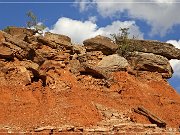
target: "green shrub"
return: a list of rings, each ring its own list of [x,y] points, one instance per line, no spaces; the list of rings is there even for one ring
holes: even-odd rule
[[[6,26],[8,27],[5,27],[2,31],[6,32],[7,34],[10,30],[10,26]]]
[[[115,34],[111,34],[111,35],[115,41],[115,42],[118,46],[117,53],[121,56],[127,58],[129,56],[130,52],[133,52],[139,50],[138,47],[139,46],[136,46],[134,42],[135,42],[136,37],[134,35],[133,38],[129,38],[129,28],[120,28],[119,31],[119,33]]]
[[[31,28],[35,29],[35,32],[41,34],[43,33],[43,30],[47,27],[44,25],[45,24],[39,23],[39,21],[36,16],[32,11],[28,11],[26,14],[29,19],[30,20],[28,20],[26,25],[28,26],[26,27],[33,29]]]

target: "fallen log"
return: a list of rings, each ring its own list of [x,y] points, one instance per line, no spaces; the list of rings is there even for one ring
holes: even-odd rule
[[[153,114],[148,110],[143,107],[139,107],[136,109],[134,109],[134,113],[135,112],[142,115],[146,116],[152,124],[157,124],[157,126],[161,128],[165,128],[166,126],[166,122],[165,122],[159,118],[155,115]]]

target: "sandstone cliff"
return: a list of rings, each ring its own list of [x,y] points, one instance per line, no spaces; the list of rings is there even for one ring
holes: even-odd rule
[[[169,62],[170,59],[180,59],[180,50],[169,44],[156,41],[134,40],[130,40],[132,47],[137,46],[136,49],[129,53],[128,57],[124,58],[116,53],[117,49],[117,45],[110,39],[106,37],[100,36],[90,39],[85,40],[83,45],[78,45],[71,43],[71,39],[68,36],[49,33],[45,33],[45,36],[36,36],[33,31],[23,28],[10,27],[6,32],[0,30],[0,97],[1,101],[0,106],[0,132],[46,132],[54,133],[58,132],[93,133],[98,132],[105,133],[138,132],[151,133],[156,132],[161,133],[178,131],[180,124],[180,97],[176,91],[169,85],[166,79],[172,77],[173,71]]]

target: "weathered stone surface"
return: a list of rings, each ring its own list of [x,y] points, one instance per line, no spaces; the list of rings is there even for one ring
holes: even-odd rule
[[[164,57],[159,55],[156,55],[152,53],[146,53],[138,52],[134,52],[133,54],[132,52],[128,58],[129,63],[131,63],[131,66],[136,70],[141,71],[145,71],[156,72],[161,73],[164,78],[168,78],[172,77],[172,75],[173,71],[171,66],[167,58]]]
[[[3,37],[3,33],[0,29],[0,43],[1,43],[5,41],[4,35]]]
[[[26,39],[24,38],[28,36],[33,36],[35,34],[33,30],[25,28],[16,27],[12,26],[8,26],[10,27],[7,27],[4,31],[9,34],[21,40],[22,40]]]
[[[51,68],[52,69],[58,68],[56,69],[60,68],[64,68],[65,66],[65,64],[61,61],[47,60],[40,66],[39,70],[40,74],[41,75],[45,75],[47,71],[48,72]]]
[[[28,51],[31,50],[31,47],[28,43],[24,42],[24,41],[12,36],[11,35],[4,32],[3,35],[7,43],[8,42],[14,44],[14,45],[19,47],[24,50]]]
[[[2,72],[6,75],[6,79],[8,80],[12,80],[12,82],[18,82],[20,84],[26,85],[31,83],[33,80],[33,78],[37,78],[38,81],[39,75],[38,71],[39,65],[35,63],[30,60],[28,60],[20,61],[16,59],[15,58],[13,62],[3,62],[1,63],[5,65],[1,67],[0,70]]]
[[[136,51],[148,53],[152,53],[160,55],[165,57],[170,60],[171,59],[179,59],[180,61],[180,49],[175,48],[172,44],[160,42],[159,41],[155,41],[139,40],[134,40],[130,39],[132,40],[128,40],[129,46],[134,51]],[[119,44],[122,44],[121,40],[120,42],[119,40]]]
[[[26,85],[31,83],[31,76],[29,71],[23,66],[17,65],[19,64],[15,65],[14,63],[12,63],[5,65],[1,70],[5,75],[6,73],[6,79],[9,80],[15,84],[17,84]]]
[[[86,52],[85,54],[79,55],[77,59],[81,62],[80,63],[86,62],[87,63],[94,66],[98,66],[96,65],[101,61],[104,56],[102,52],[100,51],[94,51],[90,52]]]
[[[59,71],[60,69],[65,67],[65,65],[63,61],[47,60],[39,67],[38,74],[39,72],[39,78],[43,81],[44,85],[48,85],[51,88],[55,88],[55,86],[61,87],[59,86],[57,85],[60,84],[61,84],[62,87],[63,83],[58,79],[60,79],[60,75]]]
[[[0,45],[0,58],[13,58],[13,54],[11,50],[12,49],[10,49],[7,47]]]
[[[53,60],[60,61],[66,61],[64,62],[69,63],[69,57],[70,57],[68,53],[58,53],[54,58],[53,56]]]
[[[38,49],[34,52],[36,52],[36,54],[40,55],[40,57],[47,59],[52,59],[57,55],[58,55],[57,51],[54,49],[53,49],[50,47],[43,45],[42,45],[40,49]]]
[[[79,54],[85,54],[86,52],[86,50],[84,46],[80,45],[75,45],[74,43],[73,48],[73,52]]]
[[[14,56],[21,60],[24,59],[33,59],[33,58],[35,54],[35,52],[31,45],[26,42],[24,42],[24,41],[17,38],[11,35],[1,31],[2,35],[3,33],[4,41],[2,42],[3,46],[9,47],[8,48],[10,49]]]
[[[107,71],[102,68],[90,65],[90,64],[85,63],[81,63],[82,69],[80,72],[88,73],[89,74],[95,77],[99,78],[110,79],[110,75]]]
[[[31,69],[36,71],[37,72],[38,72],[39,66],[38,64],[33,62],[30,60],[24,60],[26,61],[22,61],[21,60],[20,65],[25,67],[26,69],[31,70]]]
[[[38,37],[38,41],[43,43],[45,45],[49,46],[54,49],[61,49],[65,48],[69,50],[72,50],[73,48],[72,44],[71,43],[71,39],[67,36],[63,35],[55,34],[48,32],[46,32],[43,38],[42,36],[40,37]]]
[[[29,53],[29,51],[24,50],[17,46],[11,43],[7,42],[3,42],[3,44],[2,42],[3,46],[5,46],[11,50],[13,54],[13,56],[21,60],[22,60],[29,57],[27,56],[30,56]]]
[[[127,60],[123,57],[122,57],[117,54],[113,54],[113,55],[106,56],[102,58],[102,59],[98,64],[97,66],[108,70],[109,71],[115,71],[126,70],[129,65]]]
[[[108,55],[113,54],[117,49],[117,45],[113,43],[113,42],[110,38],[102,36],[97,36],[94,38],[88,39],[83,42],[84,46],[85,46],[87,51],[101,51],[104,53],[102,54]]]
[[[74,74],[79,74],[79,70],[80,71],[82,67],[79,61],[80,60],[73,59],[75,60],[71,60],[70,63],[70,71]]]

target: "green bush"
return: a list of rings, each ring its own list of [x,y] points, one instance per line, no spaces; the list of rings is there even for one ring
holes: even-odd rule
[[[119,33],[115,34],[111,34],[111,35],[115,41],[115,42],[118,46],[117,53],[121,56],[127,58],[129,56],[130,52],[132,52],[136,51],[141,50],[141,49],[138,44],[138,43],[137,41],[135,45],[135,39],[137,39],[137,37],[133,36],[133,38],[129,38],[129,28],[120,28],[119,31]]]
[[[10,26],[8,26],[4,28],[3,31],[8,33],[10,30]]]
[[[41,34],[43,33],[43,30],[47,27],[44,25],[45,24],[39,23],[39,21],[36,16],[32,11],[28,11],[26,14],[29,19],[30,20],[28,20],[26,25],[28,26],[26,27],[33,29],[31,28],[35,29],[35,32]]]

